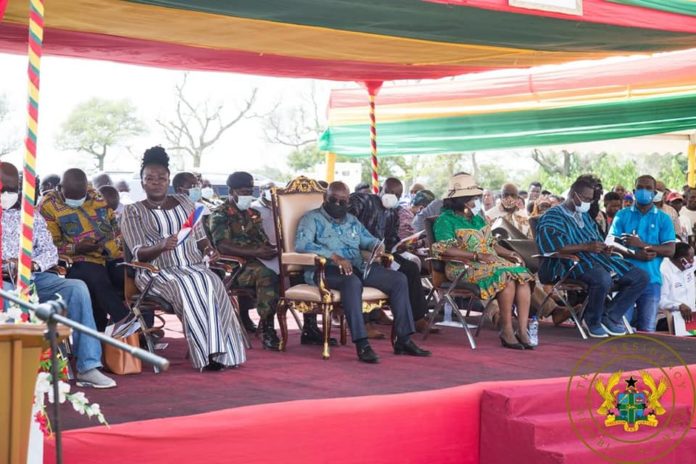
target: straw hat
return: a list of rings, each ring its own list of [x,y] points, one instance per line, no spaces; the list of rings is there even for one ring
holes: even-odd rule
[[[444,199],[451,198],[474,196],[480,195],[484,192],[476,183],[474,177],[468,174],[462,173],[454,176],[450,179],[447,191],[445,192]]]

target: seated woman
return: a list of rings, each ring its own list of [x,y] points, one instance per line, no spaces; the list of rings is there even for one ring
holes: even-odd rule
[[[458,174],[451,179],[447,193],[443,201],[443,211],[434,224],[434,238],[433,251],[436,256],[442,259],[462,259],[470,262],[468,272],[462,264],[451,262],[447,264],[445,271],[447,278],[454,282],[463,271],[468,273],[461,281],[479,286],[481,299],[495,298],[499,304],[501,329],[500,337],[503,347],[520,350],[534,348],[530,344],[527,331],[530,303],[530,284],[533,278],[525,267],[510,263],[515,260],[522,261],[518,255],[494,243],[490,228],[481,214],[481,196],[483,192],[475,183],[473,177],[467,174]],[[512,311],[513,301],[517,307],[519,331],[515,333],[512,320]]]
[[[202,223],[197,224],[186,239],[178,245],[177,235],[189,216],[194,210],[194,203],[185,195],[167,196],[169,181],[169,158],[164,149],[158,146],[148,149],[144,154],[141,170],[141,182],[147,198],[142,201],[125,206],[121,221],[121,226],[124,239],[136,260],[155,264],[161,271],[153,277],[150,273],[137,272],[135,282],[139,289],[144,289],[154,277],[154,283],[149,291],[170,303],[183,323],[193,366],[198,369],[217,370],[242,364],[246,359],[242,336],[231,302],[220,279],[208,269],[205,263],[205,257],[214,258],[217,254],[208,241]]]

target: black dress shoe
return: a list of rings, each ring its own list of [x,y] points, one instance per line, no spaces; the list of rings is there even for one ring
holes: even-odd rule
[[[275,351],[280,351],[280,340],[274,328],[273,323],[273,319],[272,317],[267,321],[261,321],[262,337],[262,344],[263,348],[268,350]]]
[[[301,344],[306,345],[323,345],[324,341],[322,332],[315,328],[312,327],[308,328],[306,326],[301,335]],[[331,337],[329,340],[329,346],[337,346],[338,342],[335,338]]]
[[[530,344],[525,342],[520,338],[519,334],[516,333],[515,335],[520,345],[521,344],[525,350],[534,350],[535,348],[534,346]]]
[[[505,348],[519,350],[524,350],[525,348],[522,344],[518,343],[510,343],[505,340],[502,336],[500,336],[500,340],[503,347]]]
[[[397,341],[394,345],[394,353],[398,355],[404,354],[412,356],[422,357],[426,357],[431,356],[431,352],[420,348],[413,342],[410,338],[407,342],[401,342]]]
[[[370,345],[367,345],[363,347],[357,347],[357,351],[358,359],[362,362],[371,364],[375,364],[379,362],[379,358],[373,350]]]

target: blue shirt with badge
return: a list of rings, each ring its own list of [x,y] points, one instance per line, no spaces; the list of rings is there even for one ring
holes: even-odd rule
[[[660,245],[677,241],[672,221],[668,215],[653,205],[647,212],[643,214],[635,205],[628,208],[624,208],[617,213],[612,223],[610,234],[616,237],[626,234],[635,234],[645,243],[649,245]],[[628,259],[631,263],[647,272],[650,278],[650,284],[662,284],[662,279],[660,268],[663,258],[659,256],[649,261],[645,261],[634,259]]]

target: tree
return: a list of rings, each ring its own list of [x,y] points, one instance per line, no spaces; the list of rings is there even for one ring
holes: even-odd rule
[[[61,132],[56,141],[57,146],[61,149],[88,153],[95,158],[98,170],[103,171],[106,158],[111,147],[123,145],[132,137],[145,133],[144,124],[135,116],[136,110],[135,106],[128,100],[110,100],[95,97],[76,106],[62,125]]]
[[[165,138],[169,144],[168,150],[181,152],[191,157],[194,168],[200,168],[202,158],[205,152],[220,139],[222,135],[243,119],[251,117],[251,110],[255,103],[258,89],[254,88],[234,115],[228,118],[223,116],[224,105],[220,102],[215,103],[208,100],[195,103],[185,93],[188,76],[185,72],[181,83],[175,85],[175,95],[177,100],[174,118],[169,120],[156,120],[157,124],[162,128]]]
[[[18,147],[19,143],[18,137],[12,133],[12,129],[7,127],[10,125],[8,123],[10,111],[9,103],[4,95],[0,95],[0,129],[5,129],[0,132],[0,158],[14,151]]]

